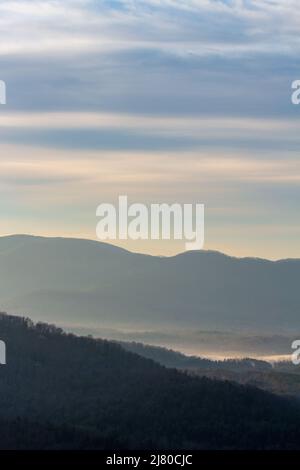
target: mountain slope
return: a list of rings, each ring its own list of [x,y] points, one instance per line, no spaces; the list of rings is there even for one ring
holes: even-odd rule
[[[254,388],[189,376],[171,369],[166,369],[152,361],[126,351],[114,343],[67,335],[54,327],[44,324],[34,325],[29,319],[0,315],[1,339],[7,343],[7,365],[0,367],[0,448],[73,448],[150,449],[169,448],[176,449],[273,448],[300,448],[300,405],[296,402],[280,398]]]
[[[291,361],[274,363],[272,365],[268,362],[251,358],[219,360],[210,360],[206,358],[191,356],[187,356],[179,352],[160,347],[134,342],[123,342],[118,342],[125,349],[155,361],[167,367],[175,368],[186,371],[192,374],[204,377],[215,378],[219,380],[228,380],[243,384],[252,385],[262,389],[267,390],[273,393],[300,398],[300,367],[294,365]]]
[[[26,311],[32,318],[86,326],[112,326],[141,328],[182,327],[212,329],[250,328],[255,330],[290,331],[300,330],[299,319],[300,291],[298,285],[300,274],[300,260],[286,260],[275,262],[257,259],[237,259],[214,252],[190,252],[170,258],[154,257],[131,253],[107,244],[84,240],[16,236],[0,238],[0,292],[3,308],[19,313]]]
[[[222,369],[220,370],[240,371],[247,372],[257,370],[268,371],[272,369],[272,365],[268,362],[251,358],[219,360],[211,360],[206,358],[194,356],[189,356],[185,355],[180,352],[156,346],[135,342],[131,342],[119,341],[118,343],[126,350],[141,355],[141,356],[155,361],[166,367],[189,370],[200,369],[215,370]]]

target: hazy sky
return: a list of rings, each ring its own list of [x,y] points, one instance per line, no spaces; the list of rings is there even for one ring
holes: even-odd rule
[[[251,255],[271,258],[300,257],[299,201],[300,197],[300,107],[291,105],[291,82],[300,78],[300,17],[299,0],[133,0],[111,1],[67,0],[60,1],[2,0],[0,4],[0,79],[6,80],[8,105],[0,107],[0,234],[27,233],[95,238],[96,208],[101,202],[115,202],[119,194],[128,194],[129,202],[200,202],[206,205],[206,248],[241,256]],[[130,242],[122,245],[134,250],[163,254],[170,254],[184,249],[183,243],[157,242]]]

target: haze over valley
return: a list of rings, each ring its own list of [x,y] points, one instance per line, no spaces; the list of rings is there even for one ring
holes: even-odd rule
[[[172,257],[158,257],[132,253],[108,244],[87,240],[37,237],[21,235],[0,238],[0,290],[2,310],[28,316],[35,320],[52,322],[74,332],[119,340],[139,341],[174,348],[190,354],[205,355],[213,357],[250,355],[254,357],[289,355],[292,341],[300,335],[298,308],[300,297],[298,282],[300,275],[300,259],[273,261],[251,258],[234,258],[212,251],[188,252]]]

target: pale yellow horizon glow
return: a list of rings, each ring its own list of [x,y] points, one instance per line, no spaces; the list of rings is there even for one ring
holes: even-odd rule
[[[298,222],[295,217],[295,205],[292,199],[285,196],[286,188],[298,188],[300,181],[300,164],[295,151],[265,150],[261,153],[248,149],[211,147],[188,150],[131,151],[125,150],[67,149],[25,144],[0,143],[0,203],[2,207],[0,234],[5,235],[23,233],[46,236],[60,236],[91,239],[96,239],[96,209],[99,204],[105,202],[116,204],[120,194],[128,195],[129,203],[204,203],[206,216],[205,249],[217,250],[237,257],[250,256],[275,259],[300,256],[299,238],[300,231]],[[247,136],[265,136],[283,133],[294,139],[298,134],[297,123],[293,120],[214,118],[165,118],[107,113],[0,113],[0,125],[5,129],[82,129],[87,128],[134,129],[136,133],[154,131],[162,134],[207,135],[211,138]],[[184,251],[184,242],[148,241],[114,243],[131,251],[168,256]]]

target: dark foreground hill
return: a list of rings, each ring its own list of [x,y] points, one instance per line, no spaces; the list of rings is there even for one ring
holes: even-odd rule
[[[300,407],[296,402],[278,397],[254,388],[197,377],[191,377],[124,350],[121,346],[110,342],[68,335],[52,326],[41,324],[34,325],[30,320],[6,315],[0,315],[0,337],[7,344],[7,364],[0,367],[0,448],[66,448],[131,449],[170,448],[174,449],[281,448],[300,448]]]

